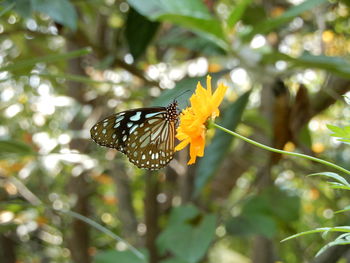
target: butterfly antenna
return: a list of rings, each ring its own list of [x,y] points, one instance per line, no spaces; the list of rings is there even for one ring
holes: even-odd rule
[[[176,99],[178,98],[185,94],[185,93],[190,92],[192,91],[189,89],[184,91],[174,98],[174,101],[178,100]]]

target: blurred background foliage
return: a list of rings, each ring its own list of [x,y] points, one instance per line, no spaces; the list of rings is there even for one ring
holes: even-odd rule
[[[253,139],[280,149],[297,151],[330,160],[349,169],[349,147],[332,138],[326,124],[347,125],[350,112],[342,98],[350,89],[349,1],[304,0],[275,1],[235,0],[130,0],[126,1],[114,0],[2,0],[0,5],[0,258],[3,263],[42,262],[108,263],[113,262],[189,263],[204,262],[236,263],[303,262],[346,262],[350,260],[348,246],[334,246],[315,258],[315,254],[332,236],[311,235],[280,243],[287,236],[317,227],[349,224],[349,214],[334,215],[333,211],[344,208],[350,201],[347,195],[328,186],[324,178],[306,177],[307,174],[326,171],[327,167],[299,159],[282,156],[263,151],[218,131],[209,131],[205,156],[194,165],[187,166],[187,151],[178,152],[168,168],[155,172],[137,169],[116,151],[98,146],[88,138],[91,126],[106,115],[132,108],[155,105],[164,106],[178,96],[181,108],[186,107],[191,93],[199,80],[205,84],[205,76],[210,73],[214,82],[223,81],[229,86],[218,123]],[[67,211],[73,211],[125,239],[117,241],[109,234],[93,227]],[[135,254],[126,241],[137,249]]]

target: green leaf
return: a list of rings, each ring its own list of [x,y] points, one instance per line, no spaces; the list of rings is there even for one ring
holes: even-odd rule
[[[144,263],[149,262],[145,259],[143,260],[138,257],[130,251],[122,251],[110,250],[106,250],[101,252],[97,253],[94,259],[94,263],[113,263],[118,262],[137,263]]]
[[[338,140],[342,141],[349,142],[350,136],[350,126],[340,127],[328,124],[327,127],[327,128],[333,132],[332,134],[329,134],[334,137],[337,137],[342,138]]]
[[[75,9],[73,5],[67,0],[54,0],[56,1],[48,0],[31,0],[33,10],[36,11],[40,12],[47,15],[53,19],[56,22],[63,25],[68,27],[74,31],[76,30],[77,26],[77,14]]]
[[[304,125],[299,132],[297,136],[298,137],[298,141],[300,142],[307,147],[310,148],[312,147],[312,138],[310,130],[308,126],[309,125]]]
[[[13,157],[13,155],[22,156],[34,155],[35,154],[32,148],[26,144],[20,141],[12,140],[0,140],[0,159],[4,159]]]
[[[142,0],[128,0],[128,3],[140,13],[152,20],[173,22],[172,23],[183,26],[196,32],[204,36],[224,49],[228,51],[228,45],[222,30],[220,21],[212,16],[201,0],[179,0],[173,1],[151,0],[146,1]]]
[[[231,219],[227,222],[226,226],[227,232],[233,235],[244,235],[242,236],[251,235],[260,235],[264,236],[268,238],[272,238],[277,232],[277,226],[276,222],[272,216],[264,214],[260,214],[256,213],[258,214],[253,214],[249,216],[239,216]]]
[[[0,3],[1,8],[0,13],[0,17],[7,13],[8,11],[12,10],[21,5],[25,5],[23,4],[29,2],[29,0],[24,0],[17,4],[18,3],[11,1],[7,0],[5,1]],[[17,11],[16,9],[15,11]]]
[[[330,247],[338,245],[346,245],[350,244],[350,234],[346,233],[347,234],[343,234],[338,237],[333,241],[328,243],[318,251],[315,257],[319,256],[320,255],[326,250]]]
[[[318,56],[312,55],[306,52],[300,56],[296,58],[291,57],[285,54],[277,52],[272,52],[267,54],[264,54],[263,59],[264,63],[268,64],[272,64],[278,61],[282,60],[290,63],[290,68],[299,68],[297,67],[306,68],[313,68],[322,69],[328,71],[345,78],[350,78],[350,63],[349,61],[339,57],[333,57],[321,55]]]
[[[215,173],[224,159],[229,149],[234,137],[220,130],[216,130],[216,133],[212,141],[205,149],[205,153],[204,157],[199,160],[198,167],[196,172],[195,183],[195,190],[194,195],[198,195],[201,191],[204,186],[208,181]],[[229,106],[223,114],[223,119],[220,125],[228,129],[233,130],[236,128],[240,121],[245,108],[247,104],[249,98],[250,92],[247,92]]]
[[[344,209],[340,210],[334,212],[334,214],[342,213],[345,212],[350,211],[350,206],[346,206]]]
[[[134,8],[130,8],[127,18],[126,23],[125,33],[130,52],[136,61],[141,55],[143,55],[147,47],[153,38],[159,26],[159,22],[153,22],[149,20],[144,16],[140,15]],[[142,30],[140,30],[140,25],[142,25]]]
[[[200,213],[196,207],[188,205],[190,206],[182,206],[173,209],[169,223],[163,232],[159,236],[157,240],[157,244],[161,251],[169,251],[182,261],[189,263],[194,263],[199,261],[205,254],[210,244],[214,237],[216,225],[216,218],[213,214],[205,215]]]
[[[189,97],[193,94],[196,88],[198,82],[201,82],[204,87],[206,80],[206,75],[201,77],[187,77],[177,82],[175,88],[164,91],[161,95],[152,102],[152,105],[155,106],[167,105],[171,103],[175,98],[179,103],[180,108],[185,108],[188,104]],[[218,80],[218,79],[230,71],[225,70],[220,72],[209,74],[212,78],[213,87]]]
[[[347,181],[346,179],[339,175],[335,173],[331,172],[323,172],[319,173],[316,173],[308,175],[309,176],[324,176],[335,180],[341,184],[342,185],[348,187],[350,187],[350,185]]]
[[[267,33],[280,26],[290,21],[296,17],[300,15],[306,11],[310,10],[323,3],[327,1],[325,0],[306,0],[300,4],[292,7],[281,15],[281,16],[274,18],[269,19],[260,23],[255,27],[253,29],[248,35],[243,38],[247,41],[249,41],[257,34],[263,34]]]
[[[350,226],[337,226],[339,227],[335,227],[329,228],[331,227],[319,228],[315,228],[317,229],[301,232],[299,233],[288,237],[280,241],[282,242],[302,236],[310,234],[319,233],[337,232],[344,232],[349,233],[350,231]]]
[[[91,53],[91,48],[85,48],[81,49],[62,54],[56,54],[39,57],[35,58],[18,61],[16,61],[16,62],[0,68],[0,72],[7,71],[12,71],[21,70],[21,69],[35,66],[38,63],[51,63],[62,60],[66,60],[77,57],[85,55]]]
[[[226,54],[225,50],[224,50],[215,43],[211,42],[206,38],[193,34],[182,28],[178,27],[174,27],[167,33],[167,37],[157,40],[157,44],[162,47],[166,48],[173,47],[179,47],[188,49],[192,51],[199,52],[201,54],[210,56],[217,55],[222,55]]]
[[[166,259],[159,262],[162,263],[186,263],[188,262],[178,258],[169,258],[171,259]]]
[[[227,24],[229,28],[231,28],[240,20],[244,13],[246,9],[252,1],[253,0],[241,0],[233,9],[227,20]]]
[[[300,216],[300,198],[285,191],[275,188],[267,188],[261,193],[246,200],[241,210],[242,210],[240,215],[232,218],[226,224],[228,233],[235,235],[239,234],[242,235],[254,235],[259,234],[270,238],[277,234],[277,225],[288,224],[297,221]]]

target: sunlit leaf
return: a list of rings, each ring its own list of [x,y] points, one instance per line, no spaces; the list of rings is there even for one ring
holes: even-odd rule
[[[350,62],[340,57],[336,57],[321,55],[316,56],[306,52],[300,56],[295,58],[282,53],[274,52],[270,53],[263,54],[263,63],[269,64],[274,63],[278,61],[285,61],[289,63],[289,68],[311,68],[322,69],[328,71],[345,78],[350,78]]]
[[[284,242],[288,240],[296,238],[302,236],[316,233],[335,232],[350,232],[350,226],[338,226],[340,227],[336,227],[330,228],[331,227],[319,228],[315,228],[317,229],[301,232],[299,233],[288,237],[282,240],[281,242]]]
[[[245,40],[250,40],[254,35],[259,34],[263,34],[267,33],[281,25],[286,23],[290,21],[304,12],[312,9],[325,2],[327,1],[325,0],[307,0],[305,1],[304,1],[300,4],[292,7],[281,15],[275,18],[268,19],[267,21],[262,21],[262,23],[256,25],[256,26],[245,38]]]
[[[47,15],[53,19],[54,21],[58,23],[66,26],[73,30],[76,30],[77,26],[77,14],[75,9],[71,2],[67,0],[54,0],[56,1],[48,0],[31,0],[33,10],[40,12]]]
[[[128,3],[140,13],[152,20],[165,21],[180,25],[197,32],[206,37],[226,50],[228,47],[222,30],[220,21],[212,16],[201,0],[183,0],[171,1],[151,0],[147,1],[139,0],[128,0]]]
[[[348,187],[350,187],[350,185],[347,181],[346,179],[339,175],[335,173],[331,172],[323,172],[319,173],[316,173],[308,175],[311,176],[324,176],[335,180],[341,184],[342,185]]]

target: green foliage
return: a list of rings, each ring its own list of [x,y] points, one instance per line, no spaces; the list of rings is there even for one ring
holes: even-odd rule
[[[168,21],[180,25],[196,32],[206,37],[211,41],[226,50],[228,47],[221,26],[220,21],[212,16],[201,0],[186,0],[170,1],[152,0],[146,2],[142,0],[128,0],[128,3],[140,13],[152,20],[163,21]]]
[[[66,60],[82,56],[91,53],[91,48],[84,48],[82,49],[73,51],[61,54],[53,54],[41,57],[39,57],[17,61],[16,62],[9,65],[4,66],[0,67],[0,72],[6,71],[10,71],[12,72],[16,71],[25,70],[34,66],[39,63],[53,63],[59,61],[66,61]]]
[[[70,2],[69,0],[57,0],[53,1],[49,0],[31,0],[31,6],[33,10],[33,11],[37,11],[45,14],[51,17],[54,21],[58,23],[66,26],[73,30],[76,30],[77,26],[77,15],[76,11],[74,7]]]
[[[316,68],[326,70],[333,73],[345,78],[350,78],[350,62],[340,57],[335,57],[320,55],[316,56],[311,54],[307,52],[303,53],[300,57],[294,58],[285,54],[273,52],[272,53],[268,53],[263,56],[263,63],[270,63],[280,61],[280,60],[288,62],[292,68]]]
[[[188,106],[188,101],[190,97],[193,93],[195,89],[198,82],[202,83],[206,83],[206,75],[201,77],[188,77],[181,80],[177,82],[175,88],[164,91],[160,96],[155,99],[152,103],[153,106],[162,105],[167,105],[172,102],[175,97],[178,102],[181,108]],[[228,71],[221,71],[216,73],[211,74],[212,78],[212,82],[214,83],[218,81],[220,77],[224,76]]]
[[[327,123],[327,128],[333,132],[334,133],[330,134],[331,136],[339,138],[338,140],[346,143],[350,143],[350,126],[340,127],[328,124]]]
[[[300,199],[298,196],[292,195],[284,191],[275,189],[269,189],[256,196],[250,198],[244,202],[240,215],[232,218],[226,224],[227,232],[233,235],[254,235],[258,234],[266,237],[271,238],[277,234],[278,225],[282,224],[291,223],[298,220],[300,216]]]
[[[337,226],[335,227],[329,227],[317,228],[313,230],[301,232],[284,239],[282,242],[298,237],[311,234],[318,233],[323,233],[324,236],[330,232],[335,232],[337,233],[342,232],[346,232],[346,234],[339,235],[335,240],[329,242],[317,252],[316,257],[323,253],[327,248],[338,245],[346,245],[350,244],[350,226]],[[315,173],[308,176],[322,176],[333,180],[328,183],[332,186],[330,187],[336,189],[350,190],[350,183],[342,176],[336,173],[330,172],[323,172],[319,173]],[[331,136],[343,138],[339,140],[348,143],[350,136],[350,131],[349,126],[342,128],[332,125],[326,125],[333,133]],[[350,210],[349,205],[343,209],[336,212],[337,214],[349,211]]]
[[[149,261],[145,260],[142,260],[129,251],[124,251],[108,250],[104,250],[104,251],[97,253],[94,259],[94,263],[113,263],[118,262],[137,263],[145,263]]]
[[[323,0],[307,0],[298,5],[292,7],[281,15],[275,18],[268,19],[267,21],[264,21],[255,26],[251,32],[245,37],[245,40],[251,40],[251,38],[255,35],[259,33],[267,33],[280,26],[290,21],[304,12],[314,8],[319,5],[327,1]]]
[[[329,172],[325,172],[321,173],[317,173],[309,175],[310,176],[322,176],[326,177],[330,179],[333,179],[337,182],[329,182],[330,185],[331,183],[332,188],[339,189],[341,189],[350,190],[350,185],[347,181],[346,179],[339,175],[335,173]]]
[[[16,1],[6,0],[1,4],[9,6],[15,2],[14,10],[23,16],[27,18],[31,16],[33,12],[39,12],[48,16],[52,18],[56,22],[63,25],[68,27],[73,30],[76,30],[77,26],[77,14],[75,8],[69,0],[57,0],[53,1],[49,0],[26,0]]]
[[[34,149],[21,141],[13,140],[0,140],[0,159],[4,159],[11,158],[18,156],[31,156],[35,154]]]
[[[170,216],[169,222],[167,226],[160,235],[157,241],[158,246],[161,252],[169,251],[173,253],[181,262],[192,263],[198,262],[205,254],[214,237],[216,225],[216,217],[212,214],[202,214],[196,207],[189,205],[174,208]]]
[[[130,52],[136,61],[140,56],[144,54],[147,47],[156,33],[160,24],[160,23],[156,22],[152,22],[145,17],[141,15],[135,10],[132,7],[128,13],[128,16],[126,22],[125,34],[127,39]],[[141,24],[142,26],[142,30],[139,30]],[[135,32],[139,32],[136,35]]]
[[[234,26],[242,17],[246,10],[248,6],[252,1],[253,0],[241,0],[232,10],[232,11],[227,20],[227,26],[230,28]]]

